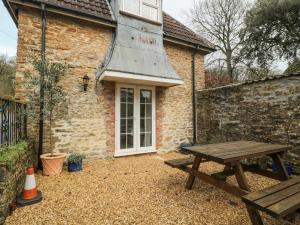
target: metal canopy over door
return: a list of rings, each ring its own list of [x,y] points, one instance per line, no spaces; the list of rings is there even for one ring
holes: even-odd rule
[[[138,86],[134,85],[118,84],[116,86],[116,147],[115,156],[121,156],[138,154],[155,152],[155,104],[155,87]]]

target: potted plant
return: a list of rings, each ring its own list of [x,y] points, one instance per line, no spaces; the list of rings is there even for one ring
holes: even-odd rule
[[[59,82],[65,74],[67,70],[67,65],[60,63],[53,63],[44,58],[40,59],[33,57],[31,63],[34,69],[34,72],[30,71],[25,73],[25,84],[30,87],[32,91],[29,96],[28,103],[28,114],[34,117],[42,114],[45,119],[45,123],[50,122],[48,123],[49,141],[50,153],[43,154],[40,156],[42,164],[43,170],[43,175],[57,175],[61,173],[63,167],[63,163],[66,156],[66,154],[62,153],[54,152],[52,134],[51,134],[53,122],[53,118],[55,111],[59,109],[62,110],[66,110],[67,106],[65,105],[66,101],[66,96],[61,86],[59,86]],[[37,102],[44,105],[43,110],[37,113],[37,109],[36,104]],[[43,90],[43,94],[41,94],[41,90]]]
[[[191,153],[183,148],[188,147],[192,147],[193,145],[194,144],[183,142],[185,143],[181,143],[180,146],[179,154],[180,153],[185,155],[189,155]]]
[[[81,171],[82,169],[82,162],[85,157],[84,155],[77,153],[72,153],[68,158],[67,160],[68,164],[68,171],[71,172]]]

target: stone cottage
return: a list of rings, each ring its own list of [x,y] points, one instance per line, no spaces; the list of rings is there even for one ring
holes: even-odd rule
[[[29,68],[28,59],[30,51],[38,53],[44,49],[47,58],[52,61],[69,63],[70,68],[62,83],[68,98],[68,114],[56,117],[51,134],[55,141],[55,151],[62,152],[78,152],[97,157],[109,156],[119,156],[175,150],[181,143],[195,141],[195,102],[195,90],[199,90],[204,87],[204,56],[215,50],[214,46],[208,41],[201,37],[167,14],[162,11],[162,0],[3,0],[18,29],[17,69],[16,80],[16,98],[25,100],[27,91],[22,84],[24,71]],[[86,92],[83,88],[83,76],[88,76],[90,79]],[[45,140],[44,151],[48,151],[47,138],[50,134],[45,131]],[[31,136],[38,139],[38,132],[32,132]]]

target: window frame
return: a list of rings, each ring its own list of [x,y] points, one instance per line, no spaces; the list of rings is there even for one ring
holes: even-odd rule
[[[139,12],[138,14],[133,12],[131,12],[125,9],[125,0],[121,0],[121,4],[120,11],[126,14],[128,14],[141,19],[161,24],[162,22],[162,0],[156,0],[158,4],[157,5],[153,5],[149,3],[145,2],[145,0],[138,0],[139,2]],[[143,5],[157,9],[158,13],[157,18],[158,16],[157,20],[154,20],[146,17],[142,15],[143,9]]]

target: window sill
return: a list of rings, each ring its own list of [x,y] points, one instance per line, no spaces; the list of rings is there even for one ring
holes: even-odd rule
[[[120,9],[120,14],[121,14],[131,17],[147,22],[152,24],[161,26],[163,24],[160,22],[149,19],[143,17],[135,14],[131,13],[121,10]]]

